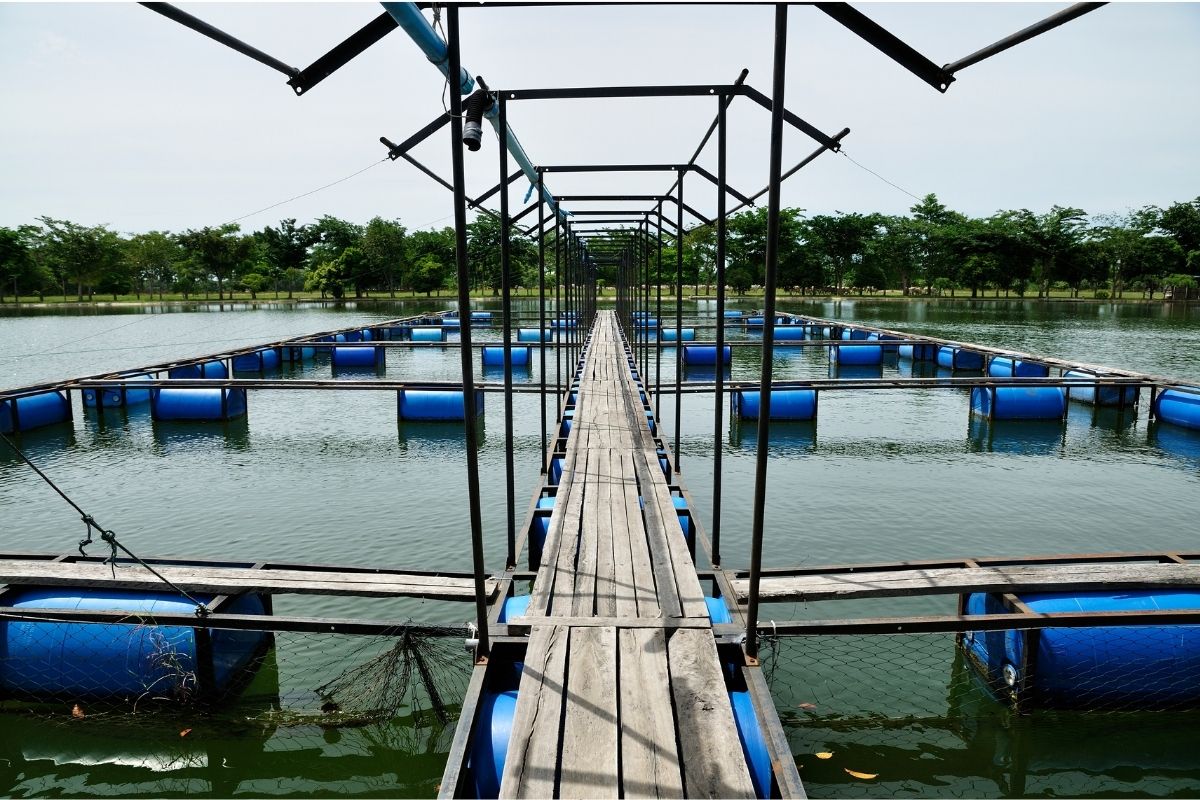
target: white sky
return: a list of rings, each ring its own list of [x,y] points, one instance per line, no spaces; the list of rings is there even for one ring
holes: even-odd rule
[[[130,232],[219,224],[346,176],[384,157],[381,134],[399,142],[441,112],[442,77],[400,30],[393,32],[304,97],[293,96],[284,76],[135,4],[38,4],[0,4],[0,226],[30,222],[43,214]],[[830,134],[850,126],[845,152],[916,195],[934,192],[953,209],[981,216],[1003,208],[1048,209],[1051,204],[1075,205],[1095,214],[1195,198],[1200,185],[1200,4],[1115,3],[962,72],[942,96],[814,8],[796,5],[789,13],[787,107]],[[464,9],[463,64],[495,88],[731,82],[742,67],[750,68],[749,84],[770,95],[772,10],[761,6]],[[691,98],[519,103],[509,105],[510,123],[535,163],[685,162],[715,113],[715,99]],[[304,67],[382,11],[374,4],[185,4],[181,7],[294,66]],[[399,218],[411,228],[450,223],[451,194],[403,162],[388,162],[338,186],[241,221],[250,230],[292,215],[305,222],[326,213],[361,222],[377,215]],[[939,64],[952,61],[1064,7],[1060,4],[863,4],[856,6]],[[783,202],[816,213],[838,210],[903,213],[914,201],[836,154],[827,154],[785,184]],[[768,113],[740,98],[730,112],[730,183],[749,195],[766,184]],[[555,176],[547,183],[555,193],[663,193],[673,177],[659,174]],[[468,186],[477,194],[499,179],[495,138],[485,125],[485,148],[467,156]],[[449,179],[448,128],[413,153]],[[695,175],[687,180],[684,199],[705,212],[716,208],[713,187]],[[785,141],[785,168],[811,151],[815,144],[793,129]],[[522,179],[511,190],[513,209],[521,208],[527,185]],[[700,162],[716,172],[711,145]]]

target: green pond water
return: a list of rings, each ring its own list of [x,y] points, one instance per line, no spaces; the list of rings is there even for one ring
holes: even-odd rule
[[[1046,553],[1196,549],[1200,507],[1200,435],[1147,422],[1145,406],[1123,415],[1074,404],[1065,423],[990,425],[970,418],[967,391],[938,390],[823,393],[816,424],[783,424],[772,435],[764,556],[766,566]],[[456,570],[471,568],[464,451],[460,427],[398,424],[394,393],[252,391],[245,419],[214,425],[152,423],[147,407],[76,414],[72,423],[21,435],[21,447],[75,500],[139,554]],[[946,635],[846,640],[840,637],[781,641],[768,661],[768,679],[811,796],[1190,796],[1200,794],[1200,718],[1188,713],[1011,715],[976,685]],[[69,700],[52,715],[0,714],[0,793],[16,796],[146,795],[417,796],[435,794],[454,727],[407,708],[392,722],[342,728],[286,724],[246,705],[215,720],[157,713],[143,721],[89,714],[74,719]],[[0,387],[9,388],[190,356],[447,307],[443,302],[262,307],[208,304],[70,313],[0,309]],[[782,309],[1200,381],[1200,307],[1009,301],[878,301],[782,303]],[[11,454],[0,451],[0,528],[4,551],[72,552],[84,530],[75,513]],[[385,644],[360,645],[347,637],[279,636],[265,682],[278,707],[311,705],[315,687]],[[722,549],[726,568],[748,562],[755,432],[729,418],[727,405],[718,436],[723,455]],[[712,530],[714,408],[712,396],[688,394],[681,400],[679,465],[703,525]],[[468,604],[281,596],[275,613],[466,622],[473,614]],[[502,567],[504,544],[504,426],[502,397],[488,395],[480,452],[488,564]],[[513,398],[518,522],[538,481],[541,437],[537,395],[518,394]],[[772,605],[762,616],[777,619],[954,612],[952,600]],[[386,378],[453,380],[460,376],[456,350],[389,350]],[[795,348],[775,355],[776,378],[829,376],[824,350]],[[759,350],[735,348],[732,378],[757,378]],[[715,321],[715,304],[702,300],[685,306],[686,318],[701,326]],[[329,361],[319,359],[282,376],[330,378]],[[878,375],[927,374],[893,357]],[[662,401],[662,432],[674,435],[675,400]],[[661,379],[674,381],[674,351],[665,351]],[[538,382],[537,362],[516,380]],[[499,340],[499,328],[484,328],[476,338]]]

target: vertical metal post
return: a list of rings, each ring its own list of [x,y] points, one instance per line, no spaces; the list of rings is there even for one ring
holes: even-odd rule
[[[774,325],[776,293],[776,276],[779,250],[781,162],[785,84],[787,24],[787,5],[777,4],[775,8],[775,34],[770,138],[768,212],[764,290],[764,318],[754,500],[753,505],[750,575],[745,653],[755,660],[758,656],[758,637],[757,633],[769,440],[771,387],[773,372]]]
[[[538,233],[539,333],[540,415],[542,444],[541,473],[545,474],[547,468],[548,432],[548,425],[546,403],[546,328],[545,305],[546,301],[545,270],[544,214],[545,208],[543,189],[543,175],[541,169],[538,169],[537,193],[538,197]]]
[[[513,409],[511,275],[510,233],[508,167],[508,129],[506,121],[506,101],[502,94],[497,97],[498,107],[499,164],[500,174],[500,247],[503,330],[503,344],[505,439],[506,515],[507,545],[506,569],[513,569],[516,565],[516,525],[515,474],[513,444]]]
[[[469,272],[467,254],[465,181],[462,136],[462,99],[457,88],[450,91],[451,140],[454,196],[455,252],[457,271],[460,336],[460,357],[462,370],[469,505],[478,643],[477,658],[486,658],[490,651],[488,628],[485,574],[478,460],[478,445],[473,368],[473,350],[469,316],[470,298]],[[457,75],[461,70],[458,23],[458,8],[452,5],[447,8],[447,41],[450,74]]]
[[[563,275],[561,252],[562,227],[559,216],[556,212],[555,217],[555,320],[554,333],[556,368],[556,387],[560,408],[563,397],[562,370],[562,357],[563,335],[562,285]]]
[[[656,324],[655,337],[656,366],[655,371],[655,417],[657,426],[661,426],[661,377],[662,343],[660,334],[662,319],[662,218],[661,214],[662,208],[660,203],[658,208],[657,225],[657,259],[655,283],[657,288],[655,320]]]
[[[725,266],[727,228],[726,211],[727,127],[726,96],[718,97],[718,116],[717,144],[718,164],[717,170],[716,265],[717,298],[716,309],[716,345],[719,360],[722,356],[724,348]],[[714,568],[721,565],[720,545],[722,498],[722,462],[724,435],[724,406],[723,401],[724,379],[724,368],[718,367],[715,384],[713,453],[714,462],[711,540],[711,557]]]
[[[677,189],[678,201],[676,243],[676,302],[675,347],[676,359],[674,442],[674,472],[680,473],[681,454],[680,449],[682,406],[682,395],[681,386],[683,374],[682,310],[683,264],[684,230],[683,225],[683,187],[686,170],[680,168]],[[722,369],[720,352],[717,353],[717,370]]]

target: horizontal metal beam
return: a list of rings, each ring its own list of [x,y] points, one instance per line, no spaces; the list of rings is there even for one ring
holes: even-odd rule
[[[1200,624],[1200,610],[1148,610],[1130,611],[990,614],[982,615],[941,615],[883,618],[867,618],[777,622],[758,626],[759,634],[766,637],[779,636],[906,634],[1063,628],[1191,625]]]
[[[840,145],[838,141],[824,133],[792,112],[784,108],[783,113],[785,121],[829,149],[836,151],[840,149]],[[772,99],[750,86],[742,86],[743,92],[747,97],[757,103],[769,112],[772,107]]]
[[[532,100],[667,97],[714,96],[734,94],[745,94],[746,86],[707,84],[705,85],[667,85],[588,87],[528,89],[512,89],[500,91],[509,100]]]
[[[577,173],[600,172],[631,172],[664,171],[676,172],[681,169],[690,168],[685,164],[589,164],[587,165],[547,165],[537,168],[543,172],[573,172]]]
[[[212,629],[286,632],[303,632],[377,636],[400,635],[408,631],[427,636],[466,637],[467,629],[451,625],[431,625],[382,620],[262,615],[210,614],[200,618],[197,614],[161,613],[67,609],[53,609],[0,606],[0,620],[21,620],[161,626],[200,627]],[[441,598],[453,602],[470,601],[474,598],[448,598]]]
[[[449,123],[450,119],[449,115],[443,113],[435,117],[431,122],[399,144],[395,144],[385,137],[380,137],[380,142],[389,148],[388,159],[395,160],[401,156]]]

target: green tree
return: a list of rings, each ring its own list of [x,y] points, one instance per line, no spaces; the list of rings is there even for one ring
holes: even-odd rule
[[[33,226],[20,226],[15,228],[0,227],[0,302],[3,302],[6,291],[11,288],[15,302],[19,302],[21,291],[39,290],[49,280],[49,275],[40,266],[34,255],[37,244],[38,229]]]
[[[194,266],[200,270],[204,277],[211,276],[217,281],[218,300],[224,299],[224,283],[231,277],[238,274],[252,252],[254,242],[251,238],[237,235],[241,227],[235,224],[227,224],[216,228],[207,226],[198,230],[190,229],[177,236],[178,240]]]
[[[835,216],[827,215],[815,215],[807,220],[807,234],[810,243],[831,268],[834,290],[840,293],[846,276],[862,258],[868,243],[876,235],[879,219],[875,214],[865,215],[857,213],[839,213]]]
[[[367,225],[361,241],[361,247],[366,260],[366,269],[375,281],[382,281],[390,296],[394,297],[397,284],[401,282],[407,259],[406,246],[406,230],[398,220],[386,220],[376,215]]]
[[[309,228],[314,242],[309,252],[309,264],[316,266],[336,262],[348,248],[361,248],[363,233],[363,227],[325,214]],[[370,277],[366,258],[361,258],[361,249],[360,256],[351,258],[349,262],[342,262],[338,268],[340,276],[339,281],[343,284],[350,283],[354,285],[356,297],[362,297],[368,289]]]
[[[43,216],[38,218],[46,228],[41,238],[41,249],[47,266],[56,277],[64,293],[67,282],[75,283],[78,301],[82,302],[85,288],[90,298],[101,279],[112,281],[120,274],[119,266],[122,261],[122,241],[119,236],[104,225],[87,227],[68,221]]]
[[[302,274],[299,281],[286,279],[290,270],[297,270],[302,272],[307,258],[309,246],[314,243],[314,236],[307,226],[297,226],[295,218],[282,219],[277,226],[267,226],[254,234],[260,247],[268,269],[262,273],[273,282],[277,300],[281,280],[287,289],[289,300],[302,283]]]
[[[177,267],[184,258],[184,253],[178,242],[168,233],[160,231],[152,231],[148,233],[134,235],[126,242],[123,253],[135,291],[140,300],[140,293],[144,288],[152,295],[157,289],[161,301],[166,287],[170,285],[175,277]]]
[[[250,292],[252,301],[257,299],[257,293],[263,290],[269,284],[269,279],[264,275],[257,272],[250,272],[241,276],[240,283],[243,288]]]

